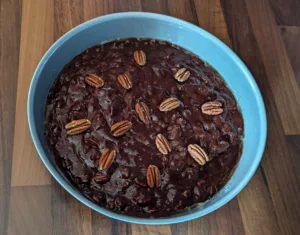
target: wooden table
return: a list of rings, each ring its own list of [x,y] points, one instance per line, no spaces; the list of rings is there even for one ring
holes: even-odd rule
[[[289,234],[293,235],[300,234],[300,71],[300,5],[298,0],[151,0],[27,0],[0,0],[0,234],[32,235],[61,234],[83,235],[102,234],[216,234],[241,235],[245,234],[264,235]],[[268,140],[263,160],[255,175],[245,189],[229,203],[208,216],[184,223],[170,226],[144,226],[125,223],[110,219],[92,211],[72,197],[53,180],[40,160],[32,143],[27,124],[26,107],[28,87],[34,70],[42,56],[52,43],[63,34],[80,23],[101,15],[122,11],[141,11],[156,12],[174,16],[200,26],[220,38],[240,56],[252,72],[262,92],[266,104],[268,119]]]

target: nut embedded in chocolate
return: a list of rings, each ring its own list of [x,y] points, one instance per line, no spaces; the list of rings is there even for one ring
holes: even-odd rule
[[[141,50],[136,50],[138,51],[134,51],[134,59],[138,65],[143,66],[146,64],[146,54]]]
[[[137,178],[135,178],[134,182],[138,185],[142,187],[147,187],[147,185],[146,181],[143,181],[145,180],[139,177]]]
[[[110,176],[108,174],[101,172],[97,172],[93,179],[95,183],[103,184],[104,183],[108,182],[110,180]]]
[[[116,151],[114,150],[105,149],[101,156],[99,160],[99,164],[98,168],[101,170],[106,170],[111,166],[115,159],[116,155]]]
[[[159,187],[161,183],[161,177],[159,169],[154,165],[149,165],[147,169],[147,174],[146,172],[147,179],[147,183],[150,188]]]
[[[123,88],[128,90],[132,88],[132,82],[130,73],[126,71],[125,73],[118,75],[117,79],[119,83]]]
[[[193,159],[201,165],[204,165],[208,160],[209,162],[209,159],[206,153],[199,145],[195,144],[190,144],[188,147],[188,151],[190,155],[191,155]]]
[[[104,84],[104,82],[102,78],[95,74],[87,74],[85,78],[85,82],[91,86],[95,87],[96,88],[101,88]]]
[[[76,135],[82,133],[87,130],[91,127],[91,122],[87,119],[81,119],[77,120],[74,120],[69,123],[66,124],[65,127],[67,135]]]
[[[185,190],[182,194],[182,196],[186,199],[190,197],[191,195],[191,191],[189,190]]]
[[[162,134],[158,134],[156,137],[155,142],[158,149],[162,154],[167,155],[170,151],[171,153],[171,146],[169,142]]]
[[[186,68],[182,68],[178,70],[174,76],[176,80],[180,82],[184,82],[189,78],[190,74],[190,73]]]
[[[180,106],[180,103],[178,99],[174,97],[169,97],[171,98],[168,98],[161,103],[159,107],[159,110],[163,112],[167,112],[172,110],[175,109]]]
[[[87,143],[91,146],[96,147],[98,147],[98,145],[97,141],[90,137],[85,139],[86,143]]]
[[[118,137],[123,135],[128,131],[131,129],[132,125],[132,123],[130,121],[126,120],[122,121],[116,123],[111,126],[111,132],[113,136]]]
[[[205,103],[201,106],[202,112],[203,113],[207,115],[218,115],[222,113],[223,113],[222,103],[220,101],[214,100],[216,101],[210,101]]]
[[[148,107],[144,102],[140,102],[135,105],[135,110],[140,120],[147,125],[150,124],[151,120],[150,112]]]

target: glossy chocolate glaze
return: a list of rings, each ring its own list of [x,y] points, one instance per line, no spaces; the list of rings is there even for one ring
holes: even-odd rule
[[[226,184],[240,157],[242,146],[243,120],[234,97],[217,72],[210,66],[194,55],[178,47],[162,41],[129,39],[111,42],[88,49],[77,56],[62,70],[49,92],[46,109],[46,133],[49,147],[62,171],[78,189],[83,194],[101,206],[125,214],[142,217],[162,217],[171,215],[211,198]],[[67,137],[64,125],[70,121],[83,118],[88,119],[92,122],[91,128],[82,134]],[[187,151],[188,144],[198,144],[208,153],[210,160],[203,166],[198,165]],[[117,153],[115,161],[107,172],[98,170],[99,157],[105,148],[114,149]],[[152,189],[147,186],[146,172],[148,165],[156,165],[161,173],[161,186]],[[201,104],[218,99],[223,105],[224,111],[221,115],[209,116],[201,113]],[[111,125],[121,120],[130,120],[134,126],[122,137],[113,137],[110,132]],[[139,120],[134,107],[137,102],[145,102],[149,107],[152,121],[149,126]],[[160,133],[169,139],[173,151],[164,157],[155,146],[155,136]],[[158,107],[162,101],[171,96],[179,99],[181,103],[180,107],[169,112],[161,112]],[[117,76],[127,70],[131,73],[133,88],[125,91],[117,81]],[[84,77],[89,73],[101,76],[106,84],[101,88],[94,88],[85,83]],[[183,67],[192,73],[186,82],[180,83],[173,78],[178,69]],[[142,67],[138,66],[132,57],[135,50],[143,50],[147,57],[146,65]],[[100,183],[96,180],[103,174],[109,176],[107,183]]]

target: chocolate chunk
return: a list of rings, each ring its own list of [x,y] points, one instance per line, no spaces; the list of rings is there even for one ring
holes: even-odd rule
[[[147,179],[136,178],[135,181],[136,184],[140,186],[145,188],[148,187],[146,180]]]
[[[102,192],[98,192],[94,194],[92,198],[93,198],[93,200],[97,203],[102,203],[106,201],[106,195]]]
[[[154,198],[150,195],[148,195],[142,194],[138,196],[136,202],[137,200],[137,204],[143,207],[148,205],[151,204],[151,203],[153,199]]]
[[[117,196],[115,199],[114,205],[115,203],[115,208],[120,211],[123,211],[127,204],[128,204],[126,199],[120,196]]]
[[[122,187],[123,185],[123,189],[127,189],[129,187],[130,183],[129,181],[124,181]]]
[[[174,140],[180,138],[181,134],[181,130],[179,125],[171,125],[173,126],[169,126],[167,129],[168,133],[167,138],[170,140]]]
[[[115,205],[114,201],[109,201],[106,206],[108,209],[114,209]]]
[[[130,171],[129,168],[125,167],[124,167],[120,169],[121,171],[122,178],[127,179],[128,179],[130,175]]]
[[[110,176],[104,173],[100,172],[96,174],[93,179],[95,182],[96,183],[102,184],[105,183],[110,180]]]

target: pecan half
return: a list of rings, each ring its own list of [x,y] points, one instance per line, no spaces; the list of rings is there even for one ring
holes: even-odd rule
[[[113,136],[117,137],[121,136],[131,129],[132,125],[132,123],[130,121],[126,120],[122,121],[116,123],[111,126],[111,132]]]
[[[174,76],[176,80],[180,82],[184,82],[189,78],[190,74],[190,73],[186,68],[182,68],[178,70]]]
[[[105,149],[101,156],[100,156],[98,168],[101,170],[106,170],[111,166],[115,159],[116,155],[116,151],[114,150]]]
[[[146,54],[141,50],[136,50],[138,51],[134,51],[134,55],[133,53],[134,59],[138,65],[143,66],[146,64]]]
[[[77,120],[74,120],[69,123],[66,124],[65,127],[67,135],[76,135],[82,133],[87,130],[91,127],[91,122],[87,119],[81,119]]]
[[[125,73],[118,75],[117,79],[120,85],[125,89],[127,89],[127,90],[132,88],[132,82],[130,73],[126,71]]]
[[[173,97],[171,97],[165,100],[160,104],[159,109],[160,111],[167,112],[172,110],[175,109],[180,106],[180,103],[178,99]]]
[[[141,102],[135,105],[135,110],[140,120],[144,123],[148,125],[149,123],[150,125],[151,119],[150,112],[148,107],[145,103]]]
[[[207,115],[218,115],[222,113],[223,113],[222,103],[220,101],[214,100],[216,101],[212,101],[204,103],[201,107],[202,111],[202,113],[206,114]]]
[[[147,169],[146,178],[147,176],[147,183],[150,188],[157,187],[159,187],[161,184],[161,177],[159,169],[154,165],[149,165]]]
[[[188,151],[189,153],[195,161],[201,165],[203,165],[208,161],[209,161],[208,155],[206,153],[199,145],[195,144],[190,144],[188,147]]]
[[[155,143],[158,149],[162,154],[167,155],[170,151],[171,153],[171,146],[169,142],[162,134],[159,134],[156,136]]]
[[[87,74],[85,78],[85,82],[91,86],[96,87],[94,88],[99,88],[103,86],[104,84],[104,80],[103,82],[102,78],[95,74]]]

